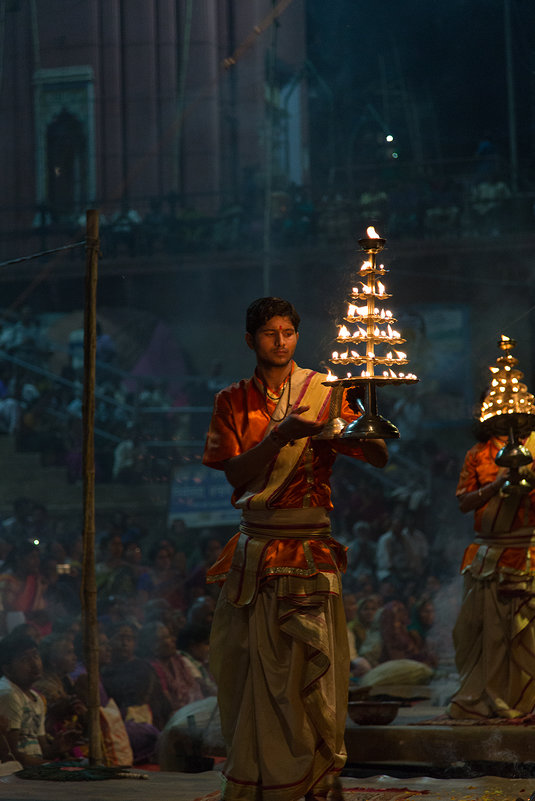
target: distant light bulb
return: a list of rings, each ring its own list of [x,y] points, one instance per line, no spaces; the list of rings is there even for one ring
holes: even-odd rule
[[[394,141],[394,137],[390,134],[388,134],[385,138],[387,142],[392,142]]]

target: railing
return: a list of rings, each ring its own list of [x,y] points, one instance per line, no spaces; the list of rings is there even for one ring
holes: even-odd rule
[[[512,196],[505,179],[496,177],[497,162],[472,161],[430,161],[417,164],[383,164],[347,166],[332,171],[328,185],[313,192],[307,188],[292,187],[272,193],[271,223],[273,244],[281,248],[335,241],[342,242],[364,223],[379,222],[385,235],[405,239],[413,236],[436,237],[496,236],[507,230],[530,233],[534,228],[535,187],[526,184],[518,195]],[[134,198],[130,209],[120,213],[104,199],[98,204],[102,209],[100,228],[104,259],[212,251],[224,251],[238,248],[262,249],[263,233],[262,192],[231,204],[224,195],[211,197],[209,205],[220,210],[209,215],[196,210],[197,196],[165,197],[155,202],[146,197]],[[41,209],[0,207],[0,261],[20,252],[21,245],[42,251],[78,238],[83,227],[77,215],[59,214],[56,218]],[[26,220],[23,231],[13,220]]]

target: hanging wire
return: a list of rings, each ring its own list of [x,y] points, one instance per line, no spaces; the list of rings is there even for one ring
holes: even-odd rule
[[[62,246],[49,250],[44,251],[10,260],[4,262],[0,262],[0,268],[2,268],[11,265],[36,259],[63,251],[78,248],[86,245],[86,240]]]

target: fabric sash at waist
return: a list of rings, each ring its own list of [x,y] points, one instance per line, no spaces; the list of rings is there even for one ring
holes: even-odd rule
[[[526,527],[510,532],[497,533],[490,536],[483,536],[480,534],[473,540],[476,544],[502,548],[513,547],[526,547],[535,546],[535,529],[532,527]]]
[[[331,530],[330,519],[327,510],[323,507],[311,507],[307,508],[253,510],[243,510],[240,526],[240,532],[255,539],[292,539],[321,537],[330,536]]]

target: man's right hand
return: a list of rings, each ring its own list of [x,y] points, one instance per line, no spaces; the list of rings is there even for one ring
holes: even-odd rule
[[[319,423],[306,419],[302,415],[311,408],[306,405],[294,407],[289,415],[277,425],[277,430],[281,436],[288,442],[306,437],[311,437],[319,433],[323,430],[325,423]]]

